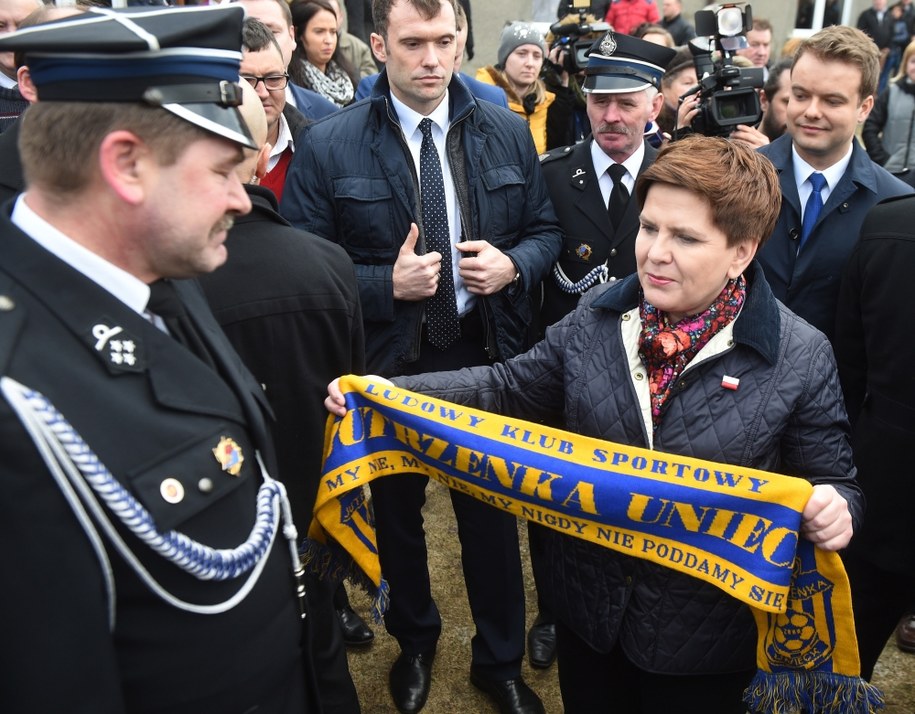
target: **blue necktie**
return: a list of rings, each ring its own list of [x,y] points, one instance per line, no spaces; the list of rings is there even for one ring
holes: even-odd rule
[[[806,203],[803,220],[801,238],[798,251],[802,250],[820,214],[823,207],[823,202],[821,192],[826,185],[826,181],[823,175],[818,172],[813,172],[808,179],[812,187],[812,191]]]
[[[439,284],[435,294],[427,300],[426,307],[427,337],[435,347],[444,350],[461,337],[453,276],[450,234],[441,163],[432,136],[432,121],[425,117],[418,125],[423,136],[420,153],[420,177],[422,220],[427,251],[438,251],[442,257]]]

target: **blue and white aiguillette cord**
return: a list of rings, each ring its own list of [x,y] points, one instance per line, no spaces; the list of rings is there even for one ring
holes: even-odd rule
[[[25,427],[88,537],[101,564],[109,597],[109,623],[114,624],[115,590],[111,566],[95,525],[98,524],[124,559],[157,596],[176,608],[198,614],[216,614],[228,611],[244,600],[256,584],[272,548],[282,518],[283,532],[289,543],[293,571],[298,575],[301,571],[297,548],[297,533],[291,518],[291,510],[284,485],[269,477],[258,453],[258,459],[264,480],[258,491],[255,523],[246,541],[233,549],[216,549],[200,543],[177,531],[159,532],[151,515],[114,477],[62,415],[44,396],[8,377],[0,378],[0,388]],[[125,542],[109,518],[101,503],[133,534],[159,555],[198,579],[223,581],[249,574],[243,586],[227,601],[211,605],[200,605],[183,601],[170,593],[154,579]]]
[[[553,265],[552,273],[557,286],[563,291],[569,294],[576,295],[581,295],[596,284],[606,282],[609,275],[609,271],[606,262],[593,268],[589,273],[579,280],[575,282],[571,281],[557,262]]]

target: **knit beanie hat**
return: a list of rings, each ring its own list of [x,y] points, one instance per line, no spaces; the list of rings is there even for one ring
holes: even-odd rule
[[[523,45],[531,44],[538,46],[545,55],[546,53],[543,35],[530,23],[522,22],[515,22],[503,29],[497,54],[498,68],[504,68],[506,59],[514,50]]]

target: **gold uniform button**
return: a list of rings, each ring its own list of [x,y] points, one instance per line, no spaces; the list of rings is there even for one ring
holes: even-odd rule
[[[612,257],[616,257],[617,253],[617,249],[613,248],[612,250],[611,248],[610,255]]]
[[[185,495],[185,491],[183,485],[176,478],[165,478],[160,485],[160,493],[162,497],[167,503],[174,504],[180,503],[183,499]]]
[[[203,493],[209,493],[213,491],[214,485],[213,481],[209,478],[200,478],[197,485],[199,490]]]

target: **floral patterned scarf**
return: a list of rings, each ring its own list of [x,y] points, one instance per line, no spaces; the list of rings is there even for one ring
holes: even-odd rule
[[[735,280],[729,280],[715,301],[703,313],[685,318],[673,325],[668,324],[666,316],[642,298],[640,306],[640,316],[642,327],[639,344],[639,354],[646,366],[648,373],[653,423],[656,429],[659,425],[662,408],[670,394],[671,388],[687,365],[720,329],[735,319],[744,302],[746,294],[746,281],[742,274]]]

